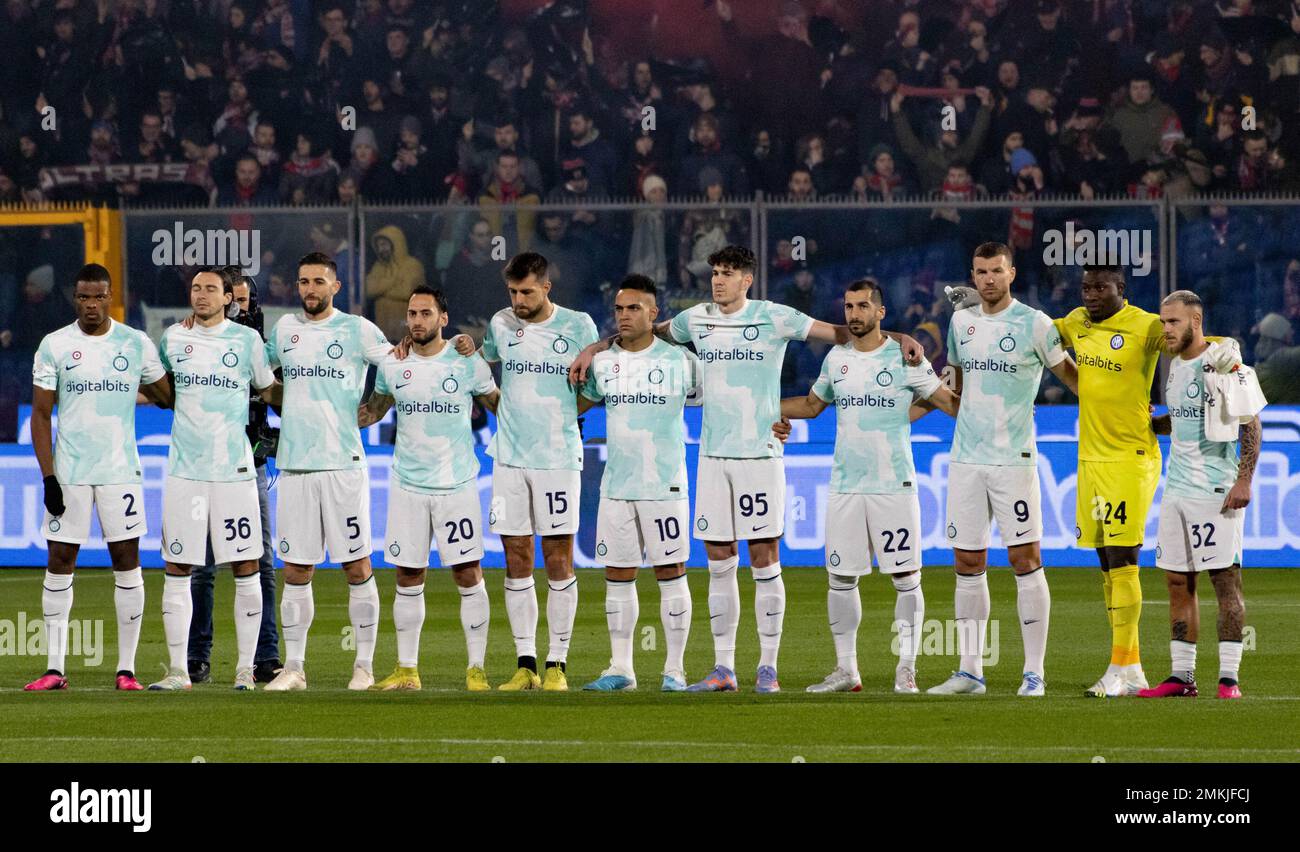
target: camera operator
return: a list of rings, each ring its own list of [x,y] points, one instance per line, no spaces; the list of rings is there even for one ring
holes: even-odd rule
[[[267,458],[274,455],[279,432],[268,427],[268,405],[255,394],[250,398],[250,413],[247,433],[254,455],[262,528],[263,549],[260,566],[263,605],[261,626],[254,661],[255,682],[264,683],[271,681],[280,667],[278,627],[276,621],[276,587],[268,496]],[[201,683],[210,680],[210,654],[213,638],[213,619],[215,564],[209,549],[208,564],[193,571],[191,585],[193,612],[190,632],[188,670],[192,682]],[[218,272],[232,281],[235,295],[227,314],[230,321],[252,328],[265,339],[263,314],[259,304],[256,283],[252,277],[243,275],[240,267],[225,267]]]

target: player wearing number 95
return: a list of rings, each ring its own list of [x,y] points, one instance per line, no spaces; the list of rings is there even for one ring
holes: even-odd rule
[[[1237,364],[1236,343],[1210,343],[1203,334],[1204,309],[1199,296],[1183,289],[1164,298],[1160,312],[1164,335],[1172,358],[1165,392],[1168,414],[1151,419],[1157,434],[1170,434],[1170,454],[1158,525],[1156,563],[1165,573],[1170,605],[1172,674],[1166,681],[1137,693],[1141,697],[1196,697],[1195,668],[1199,624],[1198,573],[1208,572],[1218,601],[1219,675],[1218,698],[1241,698],[1238,680],[1245,615],[1241,584],[1241,558],[1245,508],[1251,499],[1251,483],[1260,451],[1261,429],[1258,413],[1266,405],[1253,369]]]
[[[378,690],[417,690],[421,688],[417,667],[419,642],[425,615],[424,584],[431,543],[436,541],[442,565],[450,567],[460,598],[460,618],[468,649],[467,690],[489,690],[484,665],[489,619],[489,602],[480,565],[483,553],[481,515],[477,484],[478,468],[470,417],[475,399],[494,412],[500,395],[486,362],[477,357],[462,357],[441,335],[448,321],[448,304],[442,292],[420,284],[408,299],[407,320],[409,351],[403,360],[392,354],[379,365],[373,394],[359,412],[359,424],[363,429],[379,421],[395,403],[397,410],[397,439],[390,479],[386,543],[387,559],[399,569],[392,617],[397,634],[398,662],[394,672],[371,688]]]
[[[285,315],[276,324],[266,343],[268,363],[283,370],[281,436],[276,459],[279,469],[277,515],[278,550],[285,567],[280,619],[285,640],[285,668],[265,689],[275,691],[306,689],[304,666],[308,630],[315,614],[311,582],[315,565],[325,560],[326,545],[333,560],[341,563],[349,585],[349,617],[355,636],[356,657],[348,689],[367,690],[374,682],[372,668],[379,616],[379,597],[371,571],[370,491],[367,467],[356,418],[367,376],[367,364],[378,366],[393,349],[381,331],[367,319],[336,310],[331,301],[340,288],[335,262],[324,253],[309,253],[298,263],[298,289],[303,312]]]
[[[596,557],[606,565],[606,613],[612,651],[610,668],[583,689],[594,691],[622,691],[636,688],[632,648],[639,608],[636,589],[637,570],[645,556],[653,567],[659,586],[667,652],[661,685],[663,691],[686,690],[683,657],[692,610],[684,563],[690,548],[683,406],[699,403],[700,375],[698,358],[687,350],[658,339],[654,334],[657,288],[652,280],[642,275],[628,275],[615,296],[614,311],[619,333],[618,344],[595,356],[581,392],[586,400],[605,400],[608,456],[603,475],[597,525]]]
[[[982,663],[984,634],[990,610],[986,568],[991,519],[996,519],[1017,582],[1017,605],[1026,657],[1019,695],[1042,696],[1050,598],[1039,547],[1042,529],[1033,406],[1044,366],[1077,394],[1077,371],[1049,317],[1011,297],[1011,286],[1015,276],[1011,250],[1002,243],[983,243],[974,252],[971,275],[981,304],[954,312],[948,334],[948,359],[962,403],[956,425],[949,467],[946,534],[954,552],[957,579],[954,605],[962,667],[946,681],[928,691],[934,694],[984,694]]]
[[[162,364],[173,377],[175,413],[164,494],[162,554],[166,567],[162,605],[163,622],[170,658],[169,673],[150,690],[183,690],[192,688],[187,666],[189,634],[193,610],[190,585],[192,567],[205,565],[209,537],[215,564],[230,563],[235,577],[234,617],[237,643],[235,690],[254,690],[253,660],[263,611],[259,567],[263,547],[255,463],[246,430],[249,414],[250,383],[270,403],[275,382],[259,335],[251,328],[231,322],[225,312],[234,297],[233,281],[209,268],[195,273],[190,290],[193,323],[172,325],[164,332],[160,347]]]
[[[784,417],[814,418],[830,404],[836,408],[836,438],[825,533],[827,568],[829,573],[828,614],[837,657],[837,668],[820,683],[808,687],[809,693],[861,690],[856,651],[857,633],[862,615],[857,578],[871,572],[873,552],[882,573],[889,575],[897,594],[894,623],[900,649],[894,684],[895,693],[917,693],[915,670],[924,608],[920,569],[921,535],[920,510],[910,438],[910,423],[914,400],[927,400],[929,405],[917,409],[918,416],[935,406],[955,417],[960,403],[925,360],[915,367],[905,364],[900,345],[884,336],[879,326],[886,313],[879,285],[870,278],[850,283],[844,296],[845,319],[852,341],[828,351],[818,379],[807,396],[783,399],[780,410]]]
[[[139,538],[146,533],[141,470],[134,429],[137,390],[163,408],[171,404],[171,390],[153,342],[141,332],[110,319],[111,280],[107,268],[91,263],[79,270],[74,287],[76,322],[44,337],[37,351],[33,369],[32,445],[44,480],[45,514],[42,529],[49,546],[42,598],[48,662],[46,673],[25,687],[29,692],[67,688],[64,666],[76,555],[89,536],[92,506],[96,510],[113,566],[119,649],[116,683],[118,690],[143,690],[132,672],[144,606],[144,583],[138,557]],[[57,400],[60,420],[56,446],[52,446],[52,411]]]

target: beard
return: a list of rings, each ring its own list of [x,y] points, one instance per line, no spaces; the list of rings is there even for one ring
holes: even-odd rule
[[[848,323],[849,332],[856,337],[861,338],[873,332],[877,327],[877,323],[869,323],[864,322],[860,323]]]
[[[437,331],[429,331],[420,336],[413,332],[411,334],[412,339],[415,344],[420,346],[427,345],[437,337]]]
[[[330,301],[322,298],[314,309],[309,305],[306,299],[303,299],[301,303],[305,313],[312,316],[316,316],[323,313],[329,308]]]

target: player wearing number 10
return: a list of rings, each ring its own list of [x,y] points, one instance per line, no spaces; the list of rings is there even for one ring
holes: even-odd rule
[[[162,605],[163,623],[170,656],[169,673],[150,690],[183,690],[192,687],[187,669],[189,632],[193,609],[190,586],[191,567],[205,564],[209,536],[215,564],[230,563],[235,577],[234,617],[238,652],[235,682],[236,690],[254,689],[253,662],[263,609],[258,563],[262,553],[262,535],[254,459],[246,432],[250,383],[269,403],[274,381],[260,336],[253,329],[230,322],[224,314],[234,295],[232,278],[207,268],[195,274],[191,286],[192,328],[179,323],[165,330],[160,347],[162,364],[173,377],[175,414],[164,495],[162,554],[166,567]]]

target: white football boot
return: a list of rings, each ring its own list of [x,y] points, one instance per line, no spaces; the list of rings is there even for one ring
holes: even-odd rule
[[[975,676],[963,671],[956,671],[946,681],[927,690],[927,694],[940,695],[972,694],[977,695],[985,694],[986,686],[984,678]]]
[[[861,691],[861,682],[860,677],[837,666],[822,682],[808,686],[805,692],[812,693],[855,692]]]
[[[304,672],[300,670],[293,670],[286,668],[280,670],[274,679],[264,687],[264,691],[292,691],[305,690],[307,686]]]

